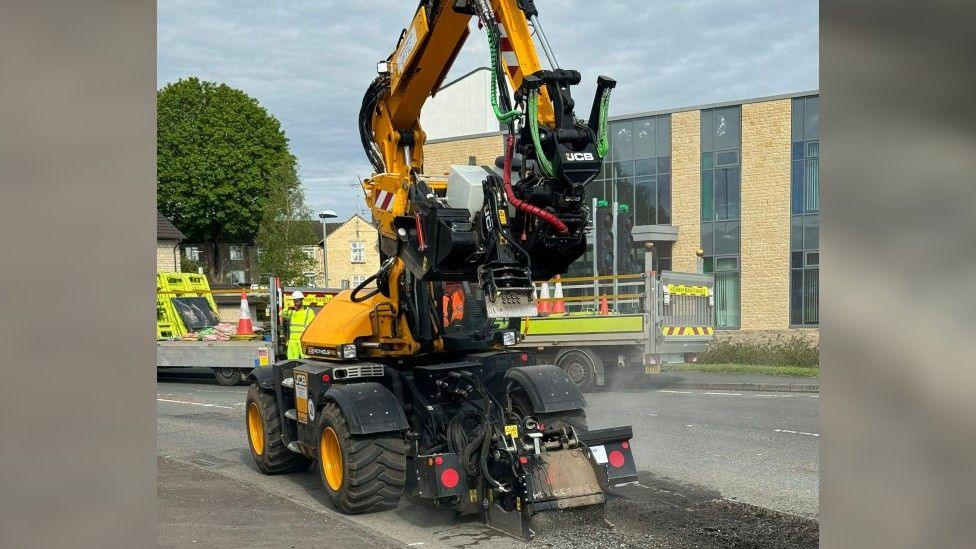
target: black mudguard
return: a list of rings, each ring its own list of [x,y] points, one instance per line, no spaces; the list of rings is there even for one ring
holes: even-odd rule
[[[534,365],[507,369],[504,378],[522,387],[525,391],[533,407],[534,413],[551,413],[582,409],[585,408],[585,401],[581,392],[572,382],[564,371],[555,365]]]
[[[253,369],[248,375],[246,379],[249,382],[256,383],[263,389],[275,391],[275,384],[276,380],[275,367],[271,366],[261,366]]]
[[[375,382],[358,382],[332,386],[325,392],[324,399],[333,401],[338,405],[345,418],[351,433],[355,435],[362,435],[407,430],[409,426],[401,404],[393,394],[384,386]]]

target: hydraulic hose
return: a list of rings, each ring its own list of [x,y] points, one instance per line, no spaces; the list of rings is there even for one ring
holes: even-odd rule
[[[568,234],[569,230],[565,223],[552,213],[530,204],[521,200],[515,196],[511,183],[511,170],[512,158],[514,151],[514,135],[508,134],[506,141],[506,147],[503,168],[503,179],[506,196],[509,202],[518,210],[538,218],[553,226],[559,234]]]

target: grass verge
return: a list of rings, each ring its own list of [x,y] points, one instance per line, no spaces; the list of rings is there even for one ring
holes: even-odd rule
[[[672,364],[663,366],[661,371],[695,372],[725,374],[743,374],[766,375],[789,377],[819,377],[819,367],[784,366],[749,364]]]

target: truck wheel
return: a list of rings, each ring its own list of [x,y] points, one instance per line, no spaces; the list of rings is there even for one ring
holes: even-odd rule
[[[566,428],[573,427],[578,432],[587,431],[588,427],[585,410],[582,409],[565,411],[553,413],[537,413],[533,412],[531,403],[525,392],[520,387],[511,392],[512,411],[517,415],[523,418],[527,416],[531,416],[538,422],[543,424],[547,428]]]
[[[581,392],[586,392],[592,390],[596,384],[596,373],[598,366],[602,368],[602,360],[594,353],[585,350],[573,349],[564,352],[557,357],[556,365],[566,372],[572,382],[579,388]]]
[[[214,368],[214,373],[217,384],[223,386],[235,386],[241,384],[243,380],[241,370],[234,368]]]
[[[257,384],[252,384],[248,391],[246,401],[246,426],[251,455],[260,470],[266,474],[276,474],[306,470],[311,461],[303,455],[293,452],[287,448],[281,438],[282,428],[278,405],[274,394],[259,388]]]
[[[330,401],[324,407],[319,422],[318,470],[323,483],[335,507],[345,514],[367,513],[395,508],[403,492],[406,479],[406,446],[400,433],[384,433],[373,435],[352,435],[339,407]]]

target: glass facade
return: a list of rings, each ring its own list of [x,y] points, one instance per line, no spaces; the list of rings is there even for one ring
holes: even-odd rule
[[[594,198],[607,203],[606,208],[611,208],[615,202],[633,216],[633,226],[671,224],[671,116],[667,114],[609,122],[610,147],[600,174],[587,187],[585,202],[589,208]],[[572,265],[569,272],[574,276],[593,276],[592,243],[583,257]],[[656,243],[656,265],[663,269],[670,269],[671,243]],[[644,249],[641,242],[632,251],[619,249],[615,255],[633,258],[642,261]],[[617,261],[618,272],[635,272],[634,267],[637,261]],[[613,230],[618,246],[630,244],[629,236],[620,234],[619,226]],[[591,211],[591,221],[595,220],[595,213]]]
[[[790,285],[790,324],[794,326],[819,325],[819,212],[820,192],[819,169],[819,96],[794,98],[792,103],[791,186]]]
[[[701,246],[704,251],[704,271],[715,274],[716,314],[716,328],[738,328],[740,324],[740,254],[741,140],[741,106],[732,106],[701,111]]]

